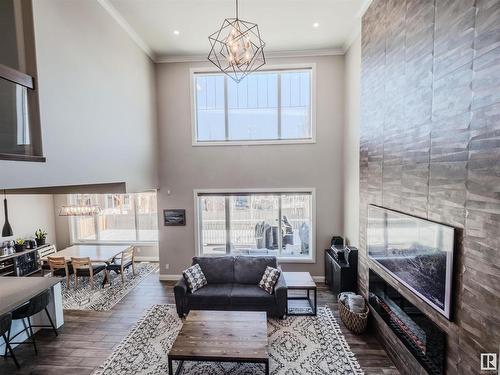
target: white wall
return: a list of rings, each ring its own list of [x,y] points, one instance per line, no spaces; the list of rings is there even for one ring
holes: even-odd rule
[[[289,264],[284,266],[284,270],[305,270],[316,276],[324,275],[323,250],[328,247],[332,235],[342,233],[342,141],[344,114],[344,56],[330,56],[324,57],[285,59],[273,59],[269,64],[317,63],[317,144],[249,146],[226,146],[192,147],[190,107],[190,68],[209,65],[202,63],[177,63],[157,65],[157,90],[159,118],[160,156],[160,189],[158,194],[159,212],[166,208],[186,208],[187,225],[183,227],[166,227],[159,225],[161,275],[177,275],[189,265],[195,253],[194,211],[193,190],[209,188],[283,188],[306,187],[316,188],[316,264]],[[170,267],[165,269],[167,263]]]
[[[46,163],[0,161],[0,188],[12,188],[126,182],[128,191],[142,191],[157,187],[157,125],[154,74],[154,65],[116,22],[96,1],[84,0],[33,1],[34,10],[40,103],[44,155],[47,159]]]
[[[14,240],[18,238],[33,238],[36,230],[40,228],[48,233],[47,240],[48,243],[54,243],[56,240],[56,234],[54,216],[54,204],[52,195],[7,195],[9,221],[13,230],[13,236],[9,237],[1,237],[0,242],[10,240]],[[0,227],[3,227],[5,220],[3,210],[3,193],[1,199]]]
[[[343,144],[344,148],[343,156],[344,160],[344,176],[343,180],[344,202],[343,216],[344,226],[344,235],[350,245],[359,246],[359,160],[360,96],[361,56],[361,36],[358,36],[349,49],[345,56],[345,123],[344,140]]]

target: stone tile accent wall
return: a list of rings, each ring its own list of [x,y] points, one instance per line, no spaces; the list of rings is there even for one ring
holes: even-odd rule
[[[366,224],[368,204],[374,204],[460,228],[462,239],[455,254],[454,277],[454,304],[452,321],[447,320],[394,280],[389,280],[448,333],[447,374],[464,374],[479,373],[480,352],[497,352],[500,341],[500,0],[374,0],[363,18],[362,37],[362,75],[360,171],[360,248],[359,286],[366,296],[369,266],[381,274],[387,274],[366,257]],[[392,348],[393,358],[401,368],[413,360],[404,354],[404,348]],[[385,327],[378,325],[381,335]]]

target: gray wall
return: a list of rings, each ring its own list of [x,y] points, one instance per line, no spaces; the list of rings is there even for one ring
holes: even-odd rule
[[[374,268],[428,315],[448,334],[447,373],[471,374],[480,372],[480,353],[497,353],[500,339],[500,177],[500,2],[496,0],[425,0],[374,0],[363,19],[362,44],[362,113],[360,163],[360,287],[367,294],[368,268]],[[367,208],[370,203],[379,205],[453,226],[463,231],[463,243],[459,243],[455,253],[453,321],[448,321],[366,258],[366,228]],[[404,373],[411,373],[410,357],[404,355],[404,347],[388,347]]]
[[[269,64],[317,63],[317,144],[246,146],[193,147],[191,133],[190,68],[207,64],[175,63],[157,65],[157,92],[159,107],[160,171],[159,211],[168,208],[185,208],[187,212],[187,225],[183,227],[164,227],[160,222],[160,262],[162,275],[177,275],[189,265],[195,253],[195,239],[193,189],[214,188],[285,188],[316,187],[316,242],[317,262],[313,264],[286,264],[283,269],[310,271],[313,276],[323,276],[323,249],[329,246],[331,235],[342,233],[342,131],[344,118],[344,56],[279,60],[275,59]],[[170,265],[169,269],[164,268],[166,264]]]
[[[129,191],[142,191],[157,187],[157,126],[154,75],[154,65],[107,12],[95,1],[67,0],[34,1],[35,37],[36,41],[42,130],[44,154],[47,159],[47,163],[35,163],[0,161],[0,187],[10,188],[125,182]]]
[[[361,36],[358,36],[354,41],[346,53],[345,58],[345,125],[343,143],[343,160],[344,164],[343,187],[343,200],[344,208],[343,213],[344,235],[349,244],[355,246],[359,246],[359,146],[360,114],[361,44]]]

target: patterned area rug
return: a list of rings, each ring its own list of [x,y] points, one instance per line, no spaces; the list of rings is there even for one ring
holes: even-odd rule
[[[135,276],[133,276],[131,268],[129,268],[125,275],[125,282],[122,286],[121,277],[114,272],[110,272],[111,286],[107,283],[104,289],[102,283],[104,276],[104,271],[94,277],[94,282],[93,289],[90,288],[89,279],[81,276],[78,281],[78,288],[74,290],[73,278],[71,278],[70,288],[67,290],[65,281],[61,282],[62,289],[63,309],[70,310],[85,310],[104,311],[109,310],[124,297],[146,277],[154,271],[158,269],[158,264],[141,262],[135,264]]]
[[[363,373],[354,355],[350,350],[330,309],[326,307],[319,307],[317,317],[307,316],[288,317],[283,320],[268,319],[268,331],[270,358],[270,373],[274,375],[359,375]],[[92,375],[106,375],[145,374],[151,375],[168,374],[167,354],[182,325],[182,321],[178,318],[174,305],[154,305],[142,318],[101,367],[94,371]],[[264,375],[263,365],[238,363],[184,362],[181,374],[188,375],[220,375],[224,374],[239,375]]]

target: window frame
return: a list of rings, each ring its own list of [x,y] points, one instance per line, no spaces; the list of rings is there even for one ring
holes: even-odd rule
[[[133,202],[134,212],[135,232],[136,240],[129,240],[111,241],[99,240],[99,230],[97,221],[93,215],[96,240],[82,240],[78,239],[76,225],[77,227],[76,218],[78,217],[69,217],[68,223],[70,236],[70,241],[71,245],[130,245],[130,244],[138,246],[151,246],[158,245],[160,228],[158,221],[158,214],[155,214],[158,225],[158,239],[154,241],[137,240],[138,236],[137,219],[137,200],[134,196]],[[75,194],[68,194],[67,199],[67,204],[74,204],[75,202],[73,198]],[[141,193],[117,193],[120,194],[134,194],[136,195]],[[108,195],[107,193],[102,195]],[[143,192],[148,193],[149,191]]]
[[[277,256],[279,263],[293,263],[312,264],[316,263],[316,188],[250,188],[248,189],[193,189],[194,213],[195,213],[194,218],[195,222],[194,224],[196,255],[199,256],[217,256],[215,255],[207,255],[202,252],[201,235],[201,214],[199,208],[198,201],[199,195],[210,194],[246,194],[280,193],[284,194],[299,193],[304,193],[311,194],[311,235],[310,252],[309,257],[287,257]]]
[[[300,70],[310,70],[311,74],[310,110],[311,128],[311,137],[299,139],[281,139],[259,140],[236,140],[214,141],[199,141],[197,138],[197,106],[196,97],[195,76],[198,74],[221,74],[220,70],[211,67],[191,68],[189,76],[190,82],[190,98],[191,122],[192,146],[224,146],[247,145],[272,145],[295,144],[312,144],[316,143],[316,63],[304,63],[300,64],[272,65],[266,65],[266,68],[258,70],[258,72],[274,72]]]
[[[34,29],[33,6],[31,0],[20,0],[21,19],[23,27],[22,48],[21,52],[25,57],[25,72],[0,64],[0,79],[8,81],[27,89],[27,109],[29,120],[28,124],[30,143],[29,145],[23,145],[24,149],[24,153],[12,153],[0,152],[0,160],[43,162],[47,161],[43,154],[40,116],[38,90],[36,84],[38,80],[36,58]]]

